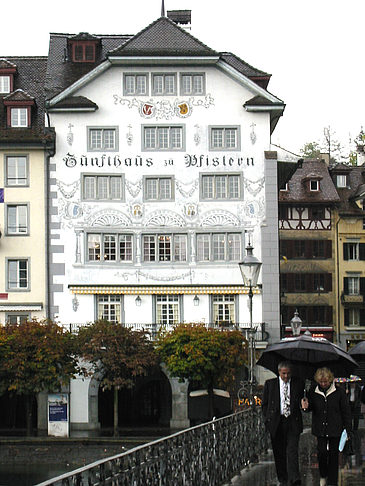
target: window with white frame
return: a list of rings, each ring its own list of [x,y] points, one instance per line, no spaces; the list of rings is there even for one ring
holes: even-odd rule
[[[209,126],[209,149],[214,151],[215,150],[240,150],[240,126],[228,126],[224,127],[218,126]]]
[[[7,216],[7,235],[24,235],[28,233],[28,204],[9,204],[6,206]]]
[[[156,295],[156,323],[165,326],[178,324],[180,319],[180,304],[178,295]]]
[[[6,314],[5,321],[7,324],[16,325],[21,325],[25,323],[31,317],[30,314],[24,313],[8,313],[10,314]]]
[[[310,191],[319,191],[319,180],[310,180],[309,183]]]
[[[124,174],[119,175],[113,174],[93,175],[95,174],[82,174],[82,194],[84,200],[105,200],[112,201],[110,200],[120,201],[124,200],[125,194],[124,188],[125,184]]]
[[[347,260],[352,260],[356,261],[359,260],[359,243],[355,243],[349,242],[351,243],[345,243],[344,246],[344,258]]]
[[[20,108],[11,108],[10,111],[11,118],[10,121],[11,127],[28,127],[28,110],[29,109],[21,107],[23,108],[18,107]]]
[[[182,151],[185,147],[185,127],[182,125],[170,125],[146,126],[146,125],[142,127],[143,133],[143,142],[142,150],[147,151]]]
[[[211,295],[212,302],[213,318],[213,323],[217,325],[231,325],[235,323],[235,295]]]
[[[162,73],[160,74],[152,74],[152,95],[176,95],[176,73]]]
[[[285,192],[289,190],[289,185],[287,181],[284,186],[281,188],[280,187],[280,191]]]
[[[120,323],[122,314],[122,295],[97,295],[97,318],[100,320],[105,320],[114,323]]]
[[[10,93],[10,76],[8,75],[0,75],[0,94],[5,94]]]
[[[29,290],[29,263],[28,259],[7,259],[7,288],[9,291],[16,290]]]
[[[348,295],[359,295],[360,293],[360,278],[356,276],[357,277],[348,277],[348,281],[347,279],[348,285]]]
[[[144,201],[174,201],[174,180],[173,176],[144,176]]]
[[[5,180],[6,186],[24,186],[28,185],[28,164],[26,156],[6,156],[5,162],[6,164],[6,182]]]
[[[133,236],[130,234],[114,234],[92,233],[87,234],[87,258],[89,262],[133,262]]]
[[[347,176],[345,175],[337,175],[336,178],[336,186],[339,188],[346,188],[347,186]]]
[[[242,199],[242,174],[200,174],[201,198],[203,200],[238,200]]]
[[[348,321],[347,325],[350,326],[359,326],[361,325],[360,316],[360,310],[357,308],[349,308],[348,311]]]
[[[123,92],[125,96],[140,95],[148,95],[148,74],[139,74],[129,73],[124,75],[124,90]]]
[[[207,262],[212,261],[216,262],[223,261],[239,261],[242,256],[242,235],[239,233],[206,233],[197,235],[197,261],[202,262]]]
[[[180,95],[204,95],[205,91],[205,73],[182,73],[180,76]]]
[[[117,127],[88,127],[88,151],[113,151],[118,150],[118,131]]]
[[[179,262],[183,262],[187,261],[187,235],[183,234],[160,234],[156,235],[142,235],[143,247],[143,261],[148,262],[172,262],[170,261]]]

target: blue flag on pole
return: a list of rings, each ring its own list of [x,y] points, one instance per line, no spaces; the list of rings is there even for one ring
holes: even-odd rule
[[[4,201],[4,189],[2,188],[0,188],[0,203],[3,203]]]

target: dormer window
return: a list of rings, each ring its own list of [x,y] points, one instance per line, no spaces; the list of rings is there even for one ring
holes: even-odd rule
[[[336,184],[337,188],[346,188],[347,186],[347,176],[345,175],[337,175],[336,178]]]
[[[26,107],[22,108],[10,108],[10,126],[13,127],[28,127],[28,109],[29,108]]]
[[[34,98],[24,91],[19,89],[14,92],[10,94],[3,99],[4,106],[6,106],[7,112],[7,126],[14,128],[27,128],[31,126],[31,108],[35,105]]]
[[[72,58],[74,62],[95,62],[95,44],[79,43],[74,43],[73,46]]]
[[[10,75],[0,75],[0,94],[6,94],[10,93]]]
[[[13,91],[14,77],[17,71],[16,65],[6,59],[2,58],[0,60],[0,95],[8,94]]]
[[[316,192],[316,191],[318,192],[320,188],[319,185],[319,180],[311,180],[310,179],[309,184],[310,191]]]
[[[71,37],[68,40],[69,51],[72,62],[83,63],[94,63],[96,59],[96,54],[97,46],[101,43],[99,38],[88,33],[84,32]]]

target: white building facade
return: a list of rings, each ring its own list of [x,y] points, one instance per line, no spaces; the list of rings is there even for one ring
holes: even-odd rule
[[[213,51],[168,18],[162,17],[135,36],[52,35],[48,64],[48,119],[56,134],[56,154],[50,162],[50,317],[71,328],[103,319],[154,332],[181,322],[203,322],[207,325],[249,327],[248,289],[244,287],[238,264],[243,259],[249,236],[256,257],[263,263],[259,286],[254,290],[253,320],[258,329],[258,341],[279,338],[279,288],[277,202],[277,160],[274,152],[270,152],[270,136],[284,108],[284,103],[266,90],[270,76],[248,65],[232,54]],[[74,380],[71,384],[71,423],[74,428],[93,429],[99,426],[97,406],[98,379]],[[177,428],[189,425],[187,386],[170,379],[172,401],[169,425]]]

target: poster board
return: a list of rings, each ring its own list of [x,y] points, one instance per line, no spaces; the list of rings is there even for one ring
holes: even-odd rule
[[[69,437],[69,395],[66,393],[61,393],[57,394],[48,394],[48,435],[58,437]]]

